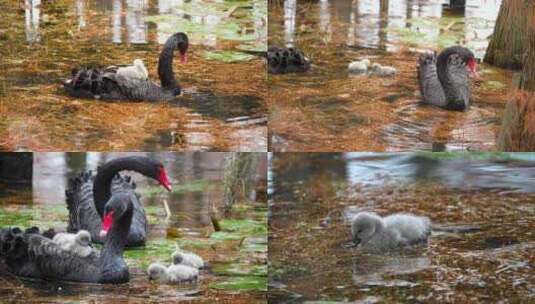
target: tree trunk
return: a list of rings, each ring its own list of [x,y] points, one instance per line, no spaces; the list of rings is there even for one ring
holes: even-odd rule
[[[523,63],[523,67],[522,74],[520,82],[520,88],[528,91],[535,92],[535,4],[533,0],[529,6],[528,4],[528,12],[527,17],[529,26],[528,26],[525,44],[525,49],[526,53],[524,54]]]
[[[512,99],[507,104],[499,136],[497,142],[497,149],[503,151],[535,151],[535,1],[526,1],[525,14],[528,22],[525,32],[525,41],[523,61],[523,69],[519,86],[513,93]]]
[[[243,200],[248,201],[252,192],[254,189],[254,184],[256,175],[257,153],[230,153],[226,161],[224,176],[224,203],[226,211],[230,211],[237,200]]]
[[[526,8],[531,0],[503,0],[491,39],[484,58],[485,62],[502,68],[517,69],[521,68],[525,45],[527,21],[526,16]]]

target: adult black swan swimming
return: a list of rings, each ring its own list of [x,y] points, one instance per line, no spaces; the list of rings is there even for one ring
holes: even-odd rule
[[[270,47],[267,52],[268,70],[269,73],[276,74],[303,72],[307,71],[310,67],[310,61],[301,51],[294,48],[286,48]]]
[[[69,281],[99,283],[123,283],[129,281],[129,270],[123,258],[123,253],[127,240],[128,231],[132,220],[134,206],[131,200],[136,196],[127,192],[114,194],[103,209],[104,217],[101,234],[106,238],[102,252],[86,257],[82,257],[72,252],[64,250],[50,239],[40,234],[37,228],[31,228],[23,232],[17,228],[4,228],[0,230],[0,258],[5,264],[10,272],[17,276],[59,281]]]
[[[159,161],[143,156],[130,156],[114,159],[99,167],[95,176],[91,171],[82,172],[76,177],[70,180],[66,195],[67,206],[69,211],[69,224],[67,230],[72,233],[82,229],[89,231],[94,242],[102,242],[103,240],[99,235],[104,206],[113,194],[125,192],[132,194],[133,218],[127,238],[127,247],[144,246],[146,239],[148,227],[145,212],[137,194],[135,192],[136,185],[131,181],[131,177],[118,175],[119,171],[128,170],[135,171],[156,180],[169,191],[171,191],[171,184],[168,178],[164,167]]]
[[[442,51],[437,58],[436,53],[423,55],[419,57],[418,78],[421,92],[424,102],[450,110],[462,111],[469,108],[471,95],[470,90],[469,72],[476,73],[476,61],[474,55],[469,49],[459,46],[452,46]]]
[[[73,69],[71,77],[64,82],[64,87],[69,94],[75,97],[82,98],[91,98],[107,100],[153,101],[165,101],[174,99],[176,95],[180,95],[181,89],[174,76],[173,69],[173,53],[176,47],[178,49],[183,63],[187,61],[186,53],[189,45],[187,35],[180,32],[169,37],[164,45],[159,58],[158,67],[158,73],[161,83],[161,87],[149,79],[123,76],[117,73],[118,67],[114,66],[108,67],[103,69],[99,68],[89,68]]]

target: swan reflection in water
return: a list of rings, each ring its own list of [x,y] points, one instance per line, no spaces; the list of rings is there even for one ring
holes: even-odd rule
[[[41,0],[25,0],[25,20],[26,40],[31,43],[40,41],[41,37],[39,30],[40,20],[40,12]]]
[[[435,22],[413,22],[413,19],[422,18],[441,18],[444,14],[444,5],[449,1],[437,0],[418,1],[410,0],[389,0],[385,1],[369,0],[343,1],[333,1],[321,0],[319,4],[318,14],[319,28],[322,32],[327,34],[325,39],[330,40],[331,22],[338,21],[347,23],[347,37],[346,44],[350,46],[358,46],[384,49],[388,51],[397,51],[398,47],[393,42],[400,39],[399,35],[393,31],[388,31],[389,28],[406,28],[416,33],[424,34],[426,40],[436,42],[440,37],[441,33]],[[488,44],[487,37],[492,33],[496,17],[502,0],[486,1],[482,3],[478,0],[467,0],[464,12],[464,21],[465,27],[464,40],[470,43],[475,49],[476,57],[481,59]],[[284,5],[284,40],[289,47],[294,45],[296,30],[299,26],[296,16],[297,4],[295,0],[285,0]]]

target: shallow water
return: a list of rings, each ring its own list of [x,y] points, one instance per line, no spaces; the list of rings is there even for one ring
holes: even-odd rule
[[[180,300],[207,303],[217,300],[241,303],[263,303],[265,298],[267,269],[266,262],[267,258],[266,211],[265,202],[248,203],[240,202],[228,217],[222,217],[223,175],[225,153],[127,153],[151,156],[163,162],[173,186],[173,192],[169,193],[155,182],[135,173],[129,173],[135,181],[149,221],[148,244],[143,248],[126,250],[125,256],[131,275],[131,282],[115,286],[106,286],[94,284],[55,283],[36,280],[19,280],[8,275],[4,269],[0,270],[2,285],[0,293],[5,301],[55,302],[106,302],[119,303],[131,301],[156,301],[166,303]],[[35,225],[44,228],[53,227],[61,232],[66,229],[68,212],[66,208],[64,192],[69,178],[86,169],[95,170],[100,164],[125,153],[34,153],[33,186],[1,187],[0,226],[14,225],[23,226]],[[148,282],[145,270],[149,264],[157,261],[168,263],[176,245],[201,255],[209,265],[207,269],[202,271],[200,281],[195,284],[183,284],[179,286],[165,286]],[[210,216],[214,207],[218,212],[223,231],[214,234]],[[258,166],[258,176],[265,176],[266,159],[261,157]],[[171,214],[167,216],[163,204],[165,200],[168,204]],[[261,178],[258,183],[266,185]]]
[[[510,72],[483,64],[479,64],[480,78],[472,81],[473,104],[469,111],[458,113],[421,105],[416,73],[416,62],[420,52],[439,49],[456,44],[467,45],[480,60],[484,55],[501,0],[468,0],[465,9],[445,7],[442,1],[435,0],[413,1],[409,0],[309,1],[272,1],[269,19],[269,45],[297,46],[312,60],[312,69],[305,74],[269,75],[270,143],[273,151],[395,151],[422,150],[445,151],[470,150],[494,150],[496,137],[511,80]],[[366,58],[383,65],[395,66],[399,73],[393,77],[384,77],[348,74],[347,67],[350,62]]]
[[[2,16],[0,20],[0,43],[5,46],[0,49],[0,138],[0,150],[103,150],[210,150],[267,151],[266,105],[264,100],[266,92],[265,78],[262,57],[239,52],[243,50],[259,53],[265,48],[266,34],[266,4],[257,0],[235,2],[197,0],[193,1],[167,0],[154,1],[138,0],[131,1],[107,0],[50,1],[26,0],[26,2],[8,1],[0,5]],[[60,83],[69,75],[72,68],[84,65],[99,66],[129,64],[136,58],[142,58],[149,71],[149,77],[159,83],[156,68],[161,44],[175,31],[186,31],[190,37],[189,62],[185,65],[174,62],[175,75],[184,89],[184,94],[173,103],[123,102],[107,102],[75,99],[67,96]],[[236,117],[247,123],[233,124]],[[222,60],[235,61],[228,64]]]
[[[307,301],[331,301],[346,302],[364,300],[371,302],[481,302],[505,299],[514,302],[528,302],[535,297],[535,276],[533,272],[535,237],[532,232],[535,225],[535,186],[535,155],[531,154],[439,153],[382,154],[378,153],[319,154],[278,153],[270,157],[269,186],[270,202],[269,225],[269,299],[275,303],[291,303]],[[383,215],[399,212],[408,212],[429,217],[434,225],[428,246],[392,254],[368,254],[347,246],[350,240],[349,221],[356,213],[363,210],[376,212]]]

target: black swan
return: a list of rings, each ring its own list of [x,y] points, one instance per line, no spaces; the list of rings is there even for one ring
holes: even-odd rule
[[[310,66],[310,60],[300,51],[294,48],[286,48],[270,47],[267,52],[268,70],[269,73],[276,74],[303,72],[309,70]]]
[[[94,242],[103,242],[99,235],[104,206],[111,196],[117,192],[128,192],[134,195],[132,201],[134,211],[133,220],[127,239],[127,247],[144,246],[148,230],[145,212],[138,196],[135,192],[136,185],[131,180],[131,176],[122,176],[118,174],[120,171],[127,170],[135,171],[156,180],[169,191],[171,191],[171,184],[168,179],[165,169],[160,162],[144,156],[130,156],[112,160],[99,167],[95,176],[91,171],[85,171],[69,181],[69,186],[66,191],[67,205],[69,212],[69,224],[67,230],[72,233],[82,229],[89,231]]]
[[[133,208],[132,199],[136,196],[127,192],[122,193],[115,193],[103,208],[104,218],[101,235],[105,236],[105,242],[102,251],[98,254],[82,257],[72,252],[63,250],[60,246],[48,238],[40,234],[37,228],[31,228],[23,232],[17,228],[4,228],[0,230],[0,258],[6,264],[9,271],[16,276],[35,278],[58,281],[68,281],[98,283],[110,283],[114,284],[129,282],[129,270],[123,258],[123,253],[130,225],[132,221]]]
[[[173,51],[178,48],[181,58],[181,62],[187,62],[186,55],[189,44],[187,35],[181,32],[175,34],[168,38],[160,54],[158,65],[158,74],[161,82],[160,86],[148,79],[136,77],[129,77],[117,72],[119,68],[115,66],[104,68],[89,68],[73,69],[71,77],[64,82],[64,87],[69,94],[75,97],[82,98],[91,98],[107,100],[153,101],[166,101],[174,99],[176,95],[180,95],[181,89],[174,77],[173,68]]]
[[[430,104],[451,110],[462,111],[469,108],[470,100],[470,92],[469,71],[476,74],[476,61],[474,55],[469,49],[458,46],[452,46],[442,51],[437,58],[436,53],[423,55],[419,57],[418,76],[420,89],[424,102]]]

